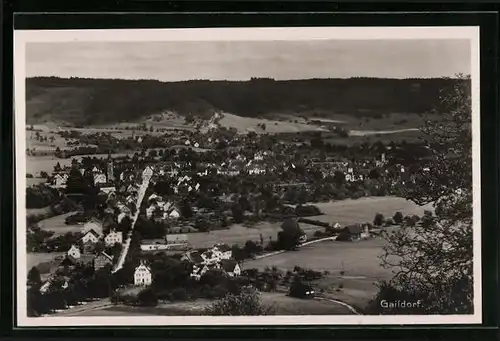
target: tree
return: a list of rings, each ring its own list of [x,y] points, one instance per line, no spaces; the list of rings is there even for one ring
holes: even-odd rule
[[[403,218],[404,218],[402,213],[398,211],[398,212],[395,213],[393,217],[394,222],[399,225],[403,222]]]
[[[27,285],[32,286],[38,286],[41,284],[41,280],[40,273],[36,267],[34,265],[30,270],[27,275]]]
[[[245,288],[239,295],[229,294],[215,302],[204,311],[204,315],[217,316],[251,316],[268,315],[271,313],[271,309],[262,303],[260,292],[253,288]]]
[[[454,314],[469,314],[473,312],[473,259],[472,226],[472,174],[471,97],[470,78],[460,75],[451,88],[443,90],[439,110],[441,114],[439,122],[428,120],[422,130],[426,146],[430,152],[429,171],[416,174],[415,183],[409,183],[402,193],[406,198],[420,205],[432,203],[436,212],[432,224],[421,224],[410,229],[404,227],[392,234],[386,235],[387,242],[382,259],[382,266],[395,270],[396,274],[379,293],[375,300],[387,299],[393,291],[406,294],[400,297],[419,297],[425,300],[425,313]],[[391,309],[383,309],[382,313],[392,314]]]
[[[384,217],[381,213],[377,213],[375,216],[373,223],[376,226],[382,226],[384,222],[385,218]]]
[[[295,219],[289,218],[284,221],[281,227],[282,231],[278,232],[278,244],[282,249],[291,250],[295,249],[298,246],[300,238],[304,233]]]
[[[244,218],[244,212],[240,204],[236,203],[234,204],[233,204],[231,208],[233,219],[233,220],[235,223],[239,223],[243,222]]]
[[[73,167],[68,176],[67,183],[66,192],[69,194],[84,194],[87,190],[87,185],[83,177],[83,176],[79,170]]]
[[[193,211],[191,205],[188,200],[184,200],[181,205],[180,209],[180,213],[183,218],[191,218],[193,215]]]

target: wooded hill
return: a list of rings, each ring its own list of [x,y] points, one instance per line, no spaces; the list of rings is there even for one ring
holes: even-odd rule
[[[174,111],[182,115],[210,116],[216,111],[222,111],[249,117],[263,117],[278,113],[312,116],[316,114],[324,117],[333,114],[344,114],[375,117],[390,113],[423,113],[438,108],[440,89],[449,87],[458,80],[450,79],[380,79],[374,78],[320,79],[277,81],[270,79],[254,79],[247,81],[219,81],[197,80],[177,82],[162,82],[154,80],[86,79],[77,78],[37,77],[26,79],[27,123],[34,124],[46,121],[62,122],[85,125],[131,121],[168,110]]]

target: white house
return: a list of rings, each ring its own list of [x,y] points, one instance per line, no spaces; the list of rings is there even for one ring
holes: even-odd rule
[[[201,256],[203,259],[204,263],[210,265],[218,263],[220,261],[219,254],[220,253],[215,253],[212,251],[211,250],[207,250],[201,254]]]
[[[152,177],[153,173],[153,171],[151,167],[147,166],[144,170],[142,174],[143,178],[144,179],[148,179],[148,180]]]
[[[54,177],[53,182],[53,186],[56,188],[62,188],[66,187],[66,185],[67,179],[60,174],[56,174]]]
[[[146,208],[146,215],[149,220],[153,215],[157,208],[156,205],[150,205],[150,206]]]
[[[104,239],[106,246],[112,246],[115,244],[122,244],[123,242],[123,234],[121,231],[111,230],[110,232]]]
[[[94,183],[95,185],[103,183],[106,183],[107,181],[106,175],[103,173],[98,173],[94,175]]]
[[[75,245],[72,245],[70,249],[67,251],[67,255],[75,259],[79,259],[81,257],[81,253],[79,248]]]
[[[82,234],[85,234],[92,230],[97,234],[99,238],[103,233],[103,227],[101,223],[97,221],[93,220],[91,220],[84,224],[84,225],[82,229]]]
[[[226,244],[218,244],[213,247],[212,252],[214,252],[219,259],[223,259],[228,260],[232,258],[232,249]]]
[[[100,187],[100,191],[101,191],[106,194],[109,195],[112,193],[114,193],[116,190],[115,186],[109,185],[105,186]]]
[[[142,239],[140,247],[142,251],[154,251],[167,250],[169,247],[168,243],[163,239]]]
[[[224,271],[227,274],[231,277],[239,276],[241,273],[241,269],[238,263],[234,260],[222,260],[221,263],[221,267]]]
[[[174,208],[170,211],[168,216],[172,219],[176,219],[180,217],[180,214],[178,210]]]
[[[134,274],[134,285],[139,286],[147,286],[151,285],[152,281],[152,273],[150,268],[143,263],[142,263],[135,269]]]
[[[84,244],[89,243],[94,244],[98,242],[100,237],[94,230],[91,230],[84,234],[84,235],[81,239],[82,243]]]

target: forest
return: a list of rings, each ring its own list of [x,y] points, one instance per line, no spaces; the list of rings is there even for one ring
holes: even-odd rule
[[[389,79],[367,78],[291,80],[283,81],[256,78],[246,81],[220,81],[196,80],[177,82],[163,82],[151,80],[95,79],[44,77],[36,77],[26,79],[27,124],[35,124],[45,120],[64,122],[75,125],[86,125],[132,121],[169,110],[185,116],[207,117],[218,111],[226,112],[248,117],[270,117],[275,114],[285,114],[326,117],[337,114],[378,117],[390,113],[425,113],[439,109],[439,93],[441,89],[453,86],[459,80],[447,78],[425,79]]]

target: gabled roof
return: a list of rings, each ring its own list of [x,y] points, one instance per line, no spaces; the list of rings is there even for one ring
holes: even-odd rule
[[[192,252],[189,256],[189,257],[193,263],[198,264],[203,262],[204,261],[203,258],[199,252]]]
[[[234,260],[222,260],[220,264],[221,264],[222,269],[227,272],[233,272],[236,267],[239,264]]]
[[[101,236],[93,229],[91,229],[87,231],[82,237],[82,239],[87,235],[90,233],[94,235],[97,239],[98,238]]]
[[[226,252],[231,251],[231,247],[230,247],[226,244],[218,244],[213,247],[216,248],[220,251],[222,252]]]
[[[134,272],[135,272],[140,268],[145,268],[147,271],[151,273],[151,268],[147,265],[143,263],[142,263],[136,267]]]

